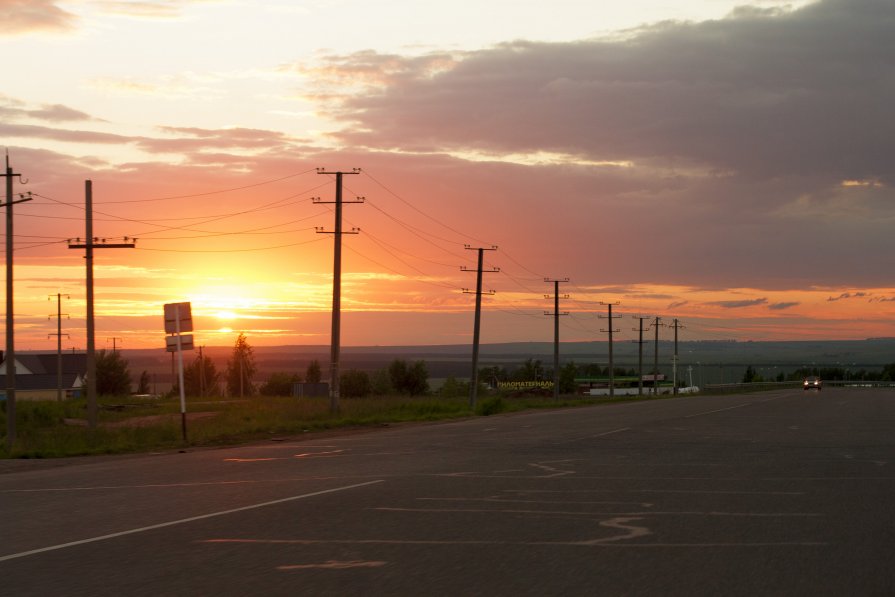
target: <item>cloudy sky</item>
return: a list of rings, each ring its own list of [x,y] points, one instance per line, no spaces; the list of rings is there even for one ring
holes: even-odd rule
[[[199,344],[229,344],[244,330],[253,344],[329,343],[333,261],[333,231],[335,179],[316,170],[361,172],[345,176],[346,205],[344,226],[360,230],[344,237],[342,344],[367,345],[466,343],[471,340],[475,281],[475,247],[498,247],[486,255],[485,290],[482,342],[551,341],[552,279],[561,279],[562,340],[604,340],[606,303],[613,303],[622,342],[636,338],[634,314],[681,320],[683,339],[840,339],[895,336],[893,151],[895,143],[895,4],[888,0],[627,0],[482,1],[238,0],[0,0],[0,51],[9,65],[0,92],[0,137],[16,173],[15,193],[30,191],[35,200],[14,206],[17,348],[55,348],[56,295],[62,293],[64,347],[84,348],[84,259],[67,241],[84,236],[84,180],[93,180],[95,235],[108,240],[137,237],[136,249],[96,250],[97,346],[161,347],[163,303],[192,301]]]

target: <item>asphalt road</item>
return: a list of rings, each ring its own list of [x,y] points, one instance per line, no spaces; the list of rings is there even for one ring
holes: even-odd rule
[[[895,595],[895,435],[895,391],[828,388],[819,393],[790,390],[743,396],[693,397],[493,417],[227,449],[43,463],[0,463],[0,594],[5,595],[775,595]]]

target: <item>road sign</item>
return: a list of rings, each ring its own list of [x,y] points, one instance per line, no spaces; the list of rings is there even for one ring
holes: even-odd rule
[[[195,348],[192,334],[182,334],[178,337],[180,338],[181,348],[184,351],[191,351]],[[175,335],[166,337],[166,352],[176,352],[178,344],[177,342],[178,336]]]
[[[193,332],[193,325],[191,315],[191,306],[190,302],[184,302],[180,303],[164,304],[165,331],[167,334]],[[177,323],[178,317],[180,321],[179,329]]]

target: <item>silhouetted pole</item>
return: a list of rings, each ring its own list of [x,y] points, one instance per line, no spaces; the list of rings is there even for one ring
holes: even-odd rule
[[[660,317],[657,316],[655,319],[655,331],[654,354],[654,390],[653,392],[656,397],[658,394],[658,334],[660,323]]]
[[[357,234],[359,230],[343,231],[342,222],[342,211],[343,201],[342,196],[343,174],[358,174],[361,170],[355,169],[351,172],[327,172],[320,168],[316,173],[336,176],[336,193],[334,202],[324,202],[317,198],[313,199],[315,203],[335,203],[335,213],[334,248],[332,317],[331,340],[331,360],[330,409],[332,414],[339,413],[340,383],[340,362],[340,326],[341,304],[341,238],[343,234]],[[360,198],[348,203],[362,203],[364,198]],[[321,228],[317,228],[317,233],[328,233]]]
[[[478,384],[478,366],[480,335],[483,271],[483,256],[485,250],[497,250],[496,245],[489,248],[475,248],[468,246],[464,247],[468,250],[476,250],[478,254],[476,273],[477,273],[476,295],[473,339],[472,370],[470,380],[470,394],[469,403],[470,409],[474,409],[477,401]],[[461,271],[472,271],[465,267],[461,267]],[[500,268],[496,268],[488,272],[498,272]],[[469,293],[468,289],[464,289],[464,293]],[[493,295],[493,290],[488,293]]]
[[[643,343],[644,345],[643,334],[644,328],[643,323],[648,317],[638,316],[636,317],[639,321],[638,360],[638,395],[643,395]]]
[[[6,356],[6,407],[7,429],[7,446],[11,449],[16,438],[16,379],[14,335],[13,263],[13,205],[31,200],[30,193],[26,196],[21,194],[19,200],[13,200],[13,177],[21,177],[20,173],[14,173],[9,164],[9,157],[7,152],[6,159],[6,169],[3,175],[6,179],[6,202],[2,207],[6,207]]]
[[[610,398],[614,397],[614,371],[613,348],[613,331],[621,331],[619,330],[613,330],[613,318],[612,311],[613,303],[605,303],[601,301],[601,305],[608,305],[608,313],[607,318],[609,322],[609,329],[600,331],[608,331],[608,345],[609,367],[609,394]],[[615,305],[619,304],[617,301]]]
[[[136,244],[132,242],[116,243],[108,243],[93,236],[92,195],[92,180],[85,180],[85,243],[80,243],[78,238],[74,244],[69,238],[68,249],[85,249],[86,275],[86,287],[87,311],[86,315],[87,331],[87,405],[88,425],[90,429],[95,429],[97,425],[97,388],[95,338],[93,250],[96,248],[133,248]]]
[[[55,335],[57,338],[57,401],[62,401],[62,335],[69,336],[68,334],[62,334],[61,329],[61,319],[62,315],[61,310],[61,293],[56,293],[57,302],[57,332]],[[67,298],[71,297],[68,295],[63,295]],[[51,295],[50,300],[53,299]]]
[[[678,329],[682,328],[678,319],[673,319],[674,335],[674,343],[673,366],[673,387],[672,394],[678,394],[677,381],[678,346]]]
[[[554,309],[553,313],[545,312],[545,315],[554,315],[554,379],[553,396],[554,400],[558,400],[559,396],[559,319],[560,315],[568,315],[568,312],[561,313],[559,310],[559,284],[569,282],[569,278],[559,279],[553,279],[545,278],[543,281],[554,284]],[[545,295],[546,298],[550,298],[550,295]],[[568,294],[563,296],[568,299]]]

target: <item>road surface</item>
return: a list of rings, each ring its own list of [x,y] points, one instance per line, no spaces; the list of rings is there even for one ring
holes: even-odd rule
[[[478,418],[446,423],[403,426],[366,433],[182,453],[78,459],[49,463],[0,462],[0,595],[688,595],[892,595],[895,591],[895,391],[864,388],[828,388],[819,393],[787,390],[740,396],[703,396]]]

